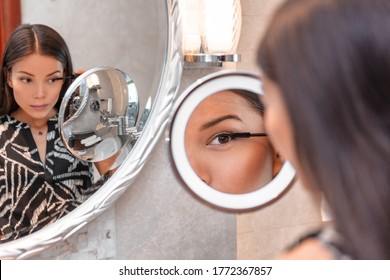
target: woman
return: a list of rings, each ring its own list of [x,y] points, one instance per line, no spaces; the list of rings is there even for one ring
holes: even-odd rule
[[[390,259],[390,110],[390,37],[386,35],[390,29],[390,0],[324,0],[320,1],[304,0],[288,0],[278,9],[267,30],[258,52],[258,62],[264,74],[265,108],[265,126],[274,145],[286,159],[291,161],[304,185],[324,193],[332,212],[335,228],[342,239],[331,240],[322,232],[304,240],[296,247],[285,254],[281,258],[326,258]]]
[[[226,90],[212,94],[199,104],[191,115],[186,129],[185,138],[186,150],[191,165],[199,177],[207,184],[220,191],[235,194],[252,192],[264,186],[272,180],[273,174],[277,172],[280,167],[280,161],[275,156],[274,151],[267,138],[263,128],[263,105],[260,101],[258,94],[241,90]],[[277,170],[273,170],[274,166]]]
[[[0,222],[0,238],[2,242],[12,240],[35,231],[46,225],[54,222],[76,208],[94,189],[92,185],[92,170],[89,164],[81,161],[71,155],[67,150],[61,140],[57,125],[58,118],[57,113],[64,94],[71,81],[69,77],[73,72],[71,59],[67,45],[59,34],[48,26],[36,24],[32,25],[25,24],[18,27],[13,33],[8,41],[5,49],[1,66],[0,87]]]

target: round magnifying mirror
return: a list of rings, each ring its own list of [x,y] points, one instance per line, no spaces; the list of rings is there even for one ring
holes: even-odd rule
[[[115,161],[125,157],[121,156],[121,152],[129,153],[132,143],[137,139],[140,133],[136,126],[139,109],[139,103],[137,90],[133,81],[127,74],[117,69],[109,67],[98,67],[85,72],[76,79],[68,89],[64,96],[59,113],[59,125],[63,141],[68,149],[77,157],[85,161],[97,163],[98,170],[102,174],[109,170]]]
[[[172,119],[171,132],[170,138],[172,155],[178,172],[187,185],[197,196],[214,205],[225,209],[242,210],[256,208],[270,202],[281,195],[287,189],[294,177],[295,173],[289,162],[283,160],[272,145],[264,128],[264,108],[261,98],[262,94],[260,77],[252,73],[240,71],[224,71],[209,75],[198,81],[185,91],[176,105],[176,112]]]

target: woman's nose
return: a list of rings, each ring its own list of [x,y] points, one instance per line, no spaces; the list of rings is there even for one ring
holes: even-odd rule
[[[200,177],[203,182],[206,182],[204,183],[210,186],[212,184],[211,181],[211,177],[209,176],[202,176]]]
[[[45,97],[46,93],[46,89],[43,83],[38,83],[35,89],[33,97],[36,98],[41,98]]]
[[[211,185],[212,181],[212,177],[209,171],[204,166],[200,167],[193,166],[193,168],[198,177],[204,182],[208,185]]]

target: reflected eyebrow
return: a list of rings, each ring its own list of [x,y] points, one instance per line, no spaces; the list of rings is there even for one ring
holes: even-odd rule
[[[49,76],[53,75],[57,73],[61,74],[62,73],[58,70],[55,71],[47,75],[48,76]]]
[[[19,71],[16,73],[20,73],[25,74],[30,76],[34,76],[34,75],[25,71]]]
[[[234,115],[226,115],[219,117],[206,123],[201,126],[201,130],[207,129],[218,124],[219,123],[223,121],[231,119],[235,120],[242,121],[238,116]]]
[[[22,70],[17,72],[20,73],[25,74],[30,76],[34,76],[34,75],[28,72]],[[59,72],[61,71],[57,70],[51,73],[47,74],[47,78],[48,77],[57,73],[61,73]]]

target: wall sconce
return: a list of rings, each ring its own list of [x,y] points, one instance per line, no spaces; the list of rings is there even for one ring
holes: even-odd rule
[[[182,35],[182,51],[184,55],[184,67],[189,68],[197,68],[222,67],[224,62],[236,62],[240,61],[240,55],[236,53],[241,31],[241,7],[240,0],[180,0],[179,4],[182,17],[181,21]]]

